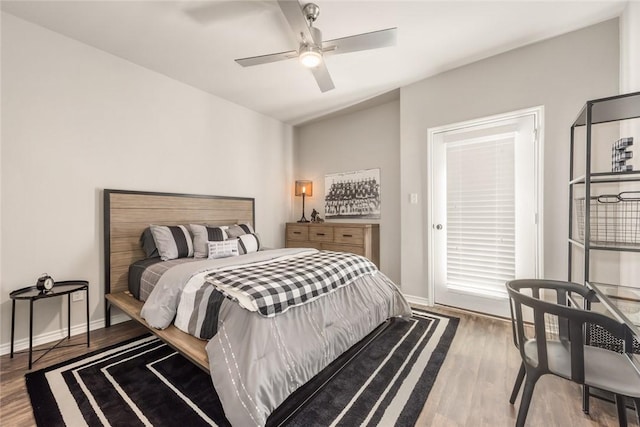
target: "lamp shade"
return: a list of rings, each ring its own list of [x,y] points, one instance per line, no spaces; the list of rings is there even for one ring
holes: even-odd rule
[[[295,183],[295,196],[301,196],[304,194],[307,196],[312,196],[313,194],[313,185],[312,181],[308,180],[297,180]]]

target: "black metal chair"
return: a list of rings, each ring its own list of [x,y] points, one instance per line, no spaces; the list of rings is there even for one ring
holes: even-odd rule
[[[516,423],[518,427],[524,426],[536,382],[542,375],[551,374],[573,381],[579,384],[607,391],[615,395],[620,427],[627,425],[625,397],[632,398],[635,404],[637,415],[640,423],[640,375],[631,364],[626,355],[601,348],[585,345],[585,328],[591,325],[598,325],[623,342],[625,352],[632,352],[632,334],[628,326],[602,314],[568,306],[568,297],[574,293],[592,302],[597,300],[594,292],[586,287],[572,283],[547,280],[514,280],[506,283],[510,299],[514,343],[520,351],[522,362],[509,402],[514,404],[523,380],[525,383]],[[531,309],[533,313],[533,336],[527,337],[527,327],[523,318],[523,306]],[[548,302],[540,299],[540,289],[555,292],[556,302]],[[548,319],[557,318],[557,332],[547,330]]]

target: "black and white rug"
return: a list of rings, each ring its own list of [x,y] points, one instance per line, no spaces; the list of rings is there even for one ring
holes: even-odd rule
[[[170,426],[229,425],[208,375],[152,335],[139,338],[51,367],[27,374],[26,382],[38,426],[131,426],[135,425]],[[352,425],[414,425],[424,405],[456,331],[459,319],[416,310],[409,321],[393,320],[374,332],[287,399],[269,418],[268,425],[306,426]]]

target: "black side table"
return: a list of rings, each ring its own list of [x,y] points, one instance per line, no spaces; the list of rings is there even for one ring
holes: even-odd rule
[[[33,302],[41,299],[57,297],[67,295],[68,299],[68,335],[49,348],[37,359],[33,363],[36,362],[50,351],[57,347],[66,339],[70,339],[71,325],[70,319],[71,307],[71,294],[74,292],[84,290],[86,301],[87,348],[90,344],[89,315],[89,304],[88,281],[75,280],[67,281],[55,282],[53,288],[48,291],[37,290],[36,286],[30,286],[16,290],[10,293],[10,297],[12,301],[11,345],[10,352],[10,357],[13,358],[14,350],[15,309],[16,300],[28,300],[30,304],[29,343],[29,359],[28,370],[32,368],[32,361],[33,321]]]

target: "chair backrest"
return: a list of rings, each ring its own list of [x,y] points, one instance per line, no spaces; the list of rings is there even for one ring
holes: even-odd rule
[[[573,283],[557,281],[525,279],[509,281],[506,285],[510,300],[513,332],[515,345],[520,351],[523,362],[540,371],[548,372],[547,332],[546,328],[545,315],[557,316],[558,322],[558,333],[559,341],[570,347],[571,380],[584,384],[584,362],[585,326],[591,324],[601,326],[615,337],[623,340],[625,351],[630,352],[632,348],[632,335],[628,326],[602,314],[568,306],[568,299],[570,294],[574,293],[591,302],[598,301],[595,293],[587,287]],[[525,322],[523,316],[523,306],[531,308],[533,312],[534,331],[537,347],[537,365],[533,366],[533,362],[525,353],[524,345],[528,339],[525,332]],[[540,290],[548,290],[556,293],[556,303],[540,300]],[[529,290],[531,295],[526,294]]]

